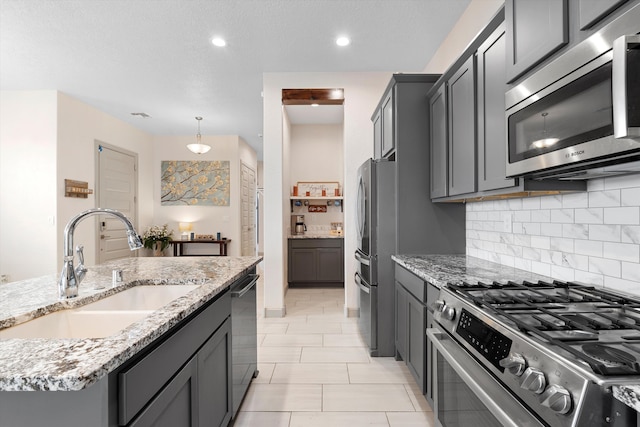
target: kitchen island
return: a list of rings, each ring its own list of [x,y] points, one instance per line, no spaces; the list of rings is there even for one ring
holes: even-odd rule
[[[113,335],[102,338],[28,339],[17,338],[0,339],[0,425],[15,425],[15,417],[6,422],[10,413],[15,415],[16,411],[37,412],[40,399],[59,406],[46,425],[73,425],[73,418],[65,416],[56,421],[56,413],[65,414],[77,412],[80,421],[90,419],[95,426],[134,425],[116,419],[118,392],[118,373],[125,368],[130,369],[133,362],[143,358],[151,348],[165,343],[203,315],[229,324],[229,287],[250,273],[260,261],[261,257],[169,257],[165,258],[129,258],[91,267],[79,289],[79,297],[61,302],[57,297],[57,274],[0,286],[0,330],[53,312],[82,306],[139,285],[199,285],[195,289],[152,312]],[[122,269],[124,281],[112,287],[112,269]],[[65,408],[64,402],[74,405]]]

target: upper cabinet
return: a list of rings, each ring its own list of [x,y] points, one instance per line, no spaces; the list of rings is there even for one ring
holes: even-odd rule
[[[372,117],[372,121],[374,126],[374,159],[391,158],[395,153],[395,149],[396,145],[394,104],[395,102],[394,87],[390,87],[387,91]]]
[[[448,189],[451,196],[474,192],[475,188],[476,163],[475,152],[476,143],[475,138],[475,56],[470,56],[463,65],[456,70],[454,74],[447,82],[448,108],[448,150],[449,154],[448,163],[449,172],[448,177]]]
[[[506,0],[505,7],[506,30],[507,34],[506,47],[506,73],[507,81],[511,82],[525,73],[568,42],[569,38],[569,29],[567,15],[567,0]]]
[[[444,197],[448,195],[447,164],[447,157],[448,143],[447,130],[448,126],[447,117],[446,84],[442,84],[438,88],[429,101],[429,105],[431,122],[430,130],[431,172],[431,197],[434,198]]]
[[[578,4],[579,8],[579,26],[580,30],[585,30],[590,28],[618,7],[628,0],[579,0]]]
[[[524,77],[552,62],[561,55],[597,32],[613,20],[638,4],[637,0],[505,0],[506,46],[506,81],[510,84],[515,84]]]
[[[374,159],[382,159],[382,115],[381,110],[377,110],[372,119],[373,124],[374,140]]]
[[[481,44],[477,51],[477,135],[478,157],[478,190],[492,190],[516,186],[515,179],[505,179],[506,149],[505,93],[506,89],[505,65],[506,61],[504,53],[506,42],[505,25],[502,24]]]
[[[507,83],[508,57],[505,53],[509,37],[504,20],[504,10],[496,15],[489,24],[469,46],[463,54],[439,80],[429,92],[431,175],[430,190],[432,200],[451,202],[486,200],[492,198],[519,197],[546,194],[550,191],[584,191],[587,183],[576,181],[572,182],[552,180],[536,181],[528,179],[506,179],[507,137],[506,133],[505,94]]]
[[[394,112],[394,90],[390,90],[385,97],[383,101],[381,113],[382,117],[382,156],[386,158],[390,156],[395,149],[395,136],[394,129],[395,131]]]

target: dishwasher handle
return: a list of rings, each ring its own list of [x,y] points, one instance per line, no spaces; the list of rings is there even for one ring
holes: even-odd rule
[[[257,274],[251,274],[247,276],[250,280],[249,281],[243,288],[239,290],[235,290],[231,292],[231,297],[234,298],[241,298],[255,286],[259,277],[261,277]]]

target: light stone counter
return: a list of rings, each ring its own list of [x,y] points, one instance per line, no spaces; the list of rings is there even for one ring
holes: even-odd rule
[[[640,413],[640,384],[636,385],[624,385],[616,386],[612,387],[614,397]]]
[[[517,281],[529,281],[536,282],[540,280],[549,281],[553,279],[537,274],[464,255],[393,255],[391,259],[424,280],[440,288],[449,282],[456,283],[466,282],[470,283],[481,282],[490,283],[494,281],[503,283],[510,280]]]
[[[261,261],[262,257],[174,257],[144,258],[140,257],[114,261],[90,268],[79,288],[79,297],[65,301],[59,301],[57,297],[57,285],[58,275],[54,275],[0,285],[0,329],[24,322],[51,312],[80,306],[100,299],[136,285],[201,285],[197,288],[114,335],[98,339],[0,339],[0,390],[80,390],[96,382],[126,361],[183,319],[230,286],[235,280],[241,277]],[[115,267],[123,270],[124,282],[116,288],[112,287],[112,271]]]
[[[343,236],[333,235],[321,233],[306,233],[302,235],[289,235],[290,240],[291,239],[326,239],[324,238],[333,239],[342,239],[345,237]]]

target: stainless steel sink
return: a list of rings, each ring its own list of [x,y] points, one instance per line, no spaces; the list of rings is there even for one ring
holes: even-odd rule
[[[23,338],[101,338],[113,335],[150,314],[154,311],[185,295],[199,286],[195,285],[159,285],[157,286],[139,286],[128,289],[98,301],[77,308],[58,311],[6,329],[0,330],[0,339]]]

